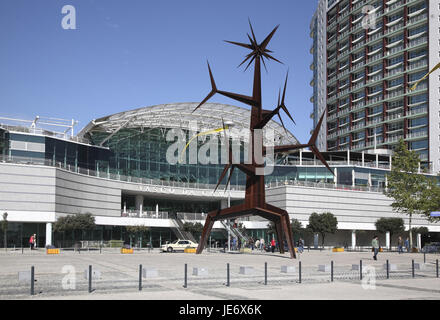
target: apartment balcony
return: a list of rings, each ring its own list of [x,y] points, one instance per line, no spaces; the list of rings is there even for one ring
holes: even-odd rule
[[[412,140],[426,138],[428,137],[428,131],[426,130],[427,131],[422,131],[414,133],[408,133],[405,139],[406,140]]]
[[[428,17],[427,13],[425,13],[423,14],[409,19],[407,23],[407,26],[414,26],[420,23],[428,22],[427,21]]]
[[[424,61],[420,61],[416,63],[412,64],[411,64],[407,67],[407,71],[411,71],[421,68],[426,68],[428,67],[428,63],[425,59]]]
[[[405,1],[404,0],[400,0],[400,1],[395,2],[386,8],[385,8],[384,12],[387,16],[388,15],[395,13],[397,10],[402,8],[405,3]],[[390,2],[392,1],[387,1]]]
[[[425,45],[428,43],[428,37],[423,37],[415,40],[410,41],[408,44],[407,49],[408,49],[420,46]]]
[[[399,141],[399,140],[404,138],[403,135],[397,135],[399,136],[394,136],[386,138],[384,142],[385,143],[395,143]]]
[[[421,115],[427,114],[428,112],[428,108],[425,106],[426,107],[416,108],[407,112],[407,116],[408,118],[417,117]]]

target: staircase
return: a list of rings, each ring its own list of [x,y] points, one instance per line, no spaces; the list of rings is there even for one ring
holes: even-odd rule
[[[175,226],[176,227],[172,228],[178,239],[190,240],[195,243],[199,243],[198,242],[190,232],[188,232],[184,231],[184,226],[182,221],[178,218],[176,213],[169,213],[169,218],[173,220]]]

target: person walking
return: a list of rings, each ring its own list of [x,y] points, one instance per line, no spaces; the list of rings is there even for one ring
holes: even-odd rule
[[[398,252],[399,254],[403,253],[403,240],[401,236],[399,236],[398,239]]]
[[[261,238],[260,243],[260,251],[263,251],[265,246],[265,243],[264,238]]]
[[[30,249],[33,250],[34,242],[34,235],[31,235],[30,239],[29,240]]]
[[[237,245],[237,239],[234,237],[232,241],[232,248],[233,246],[232,250],[235,251],[236,251]]]
[[[373,259],[376,260],[377,260],[377,255],[379,251],[379,243],[378,236],[375,235],[373,238],[372,243],[373,250],[374,252]]]
[[[255,248],[259,250],[260,250],[260,241],[258,238],[255,242]]]
[[[33,237],[33,247],[35,250],[37,243],[36,238],[36,234],[34,234]]]
[[[272,253],[274,253],[276,245],[276,243],[274,239],[275,238],[272,238],[271,243],[271,247]]]
[[[305,252],[304,251],[304,242],[302,238],[300,238],[298,244],[298,251],[301,253]]]
[[[409,245],[410,247],[409,242],[409,238],[406,238],[405,243],[405,247],[407,252],[411,252],[410,251]]]

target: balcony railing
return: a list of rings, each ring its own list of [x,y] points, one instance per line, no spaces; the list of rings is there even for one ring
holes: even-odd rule
[[[121,217],[139,218],[160,219],[168,219],[168,212],[164,212],[160,211],[159,212],[151,211],[142,211],[138,210],[126,209],[127,210],[122,209],[121,212]]]

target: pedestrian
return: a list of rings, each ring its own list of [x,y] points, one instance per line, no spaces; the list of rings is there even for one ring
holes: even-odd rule
[[[377,255],[379,251],[379,243],[378,236],[375,235],[373,238],[372,243],[373,253],[374,251],[373,259],[376,260],[377,260]]]
[[[255,247],[258,249],[260,249],[260,241],[258,238],[255,242]]]
[[[238,239],[238,250],[240,250],[242,245],[242,241],[240,237]]]
[[[264,238],[261,238],[260,243],[260,251],[264,251],[263,250],[265,246],[265,243]]]
[[[398,252],[399,254],[403,253],[403,240],[401,236],[399,236],[398,239]]]
[[[301,253],[305,252],[304,251],[304,242],[302,238],[299,239],[298,247],[298,251]]]
[[[31,235],[30,239],[29,240],[30,249],[33,250],[34,242],[34,235]]]
[[[271,247],[272,253],[274,253],[276,245],[276,243],[274,239],[275,238],[272,238],[271,243]]]
[[[237,239],[234,237],[232,241],[233,246],[232,250],[235,251],[236,249],[237,243]]]
[[[407,252],[411,252],[410,251],[409,245],[410,247],[409,242],[409,238],[406,238],[405,243],[405,245]]]
[[[33,237],[33,248],[36,248],[37,243],[36,240],[36,234],[34,234]]]

